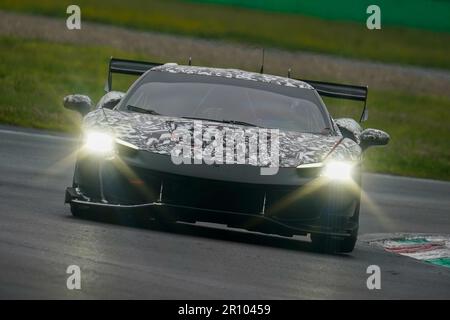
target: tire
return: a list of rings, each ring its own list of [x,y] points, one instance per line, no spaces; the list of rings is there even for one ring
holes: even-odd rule
[[[311,234],[311,238],[313,246],[317,251],[331,253],[347,253],[352,252],[355,246],[357,239],[357,235],[358,231],[356,229],[349,237],[341,238],[337,238],[332,236],[319,234]]]
[[[357,239],[358,235],[359,219],[360,204],[359,201],[354,214],[351,219],[355,222],[356,228],[352,231],[350,236],[343,238],[320,234],[311,234],[311,238],[313,246],[316,250],[321,252],[338,253],[348,253],[353,251],[356,244]]]
[[[70,204],[70,209],[73,216],[79,218],[87,218],[89,215],[90,211],[88,207],[81,205],[73,203]]]

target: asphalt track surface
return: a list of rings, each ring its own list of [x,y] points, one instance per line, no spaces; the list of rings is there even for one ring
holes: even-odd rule
[[[283,238],[204,224],[177,224],[168,229],[162,229],[152,225],[134,226],[79,219],[71,217],[68,206],[63,204],[64,190],[71,182],[74,162],[72,156],[77,147],[76,139],[51,133],[0,126],[0,299],[18,298],[31,299],[47,298],[64,299],[96,298],[175,299],[352,299],[356,298],[381,299],[450,299],[450,269],[429,264],[409,258],[388,253],[366,241],[376,234],[401,232],[450,234],[450,183],[380,175],[364,174],[363,183],[366,194],[361,209],[360,239],[352,254],[334,255],[314,252],[307,237]],[[78,265],[81,269],[81,290],[68,290],[66,286],[68,265]],[[367,266],[374,264],[381,268],[381,290],[367,290]]]

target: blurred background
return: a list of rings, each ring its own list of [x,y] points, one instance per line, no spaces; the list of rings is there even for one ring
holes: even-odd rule
[[[365,166],[368,171],[438,179],[450,181],[450,0],[383,0],[373,1],[359,0],[265,0],[82,0],[72,1],[50,0],[0,0],[0,123],[58,131],[75,132],[79,129],[80,117],[62,108],[62,99],[66,94],[79,93],[90,95],[95,101],[102,96],[109,56],[186,64],[191,56],[194,65],[240,68],[258,72],[261,62],[261,51],[265,48],[265,72],[285,76],[290,68],[294,77],[315,80],[330,81],[369,86],[369,119],[363,126],[383,129],[392,135],[388,147],[368,150]],[[362,105],[354,103],[325,100],[334,117],[359,116]],[[75,4],[81,8],[81,30],[68,30],[66,26],[67,6]],[[381,10],[381,30],[367,30],[367,6],[377,4]],[[124,76],[114,82],[115,89],[125,90],[134,79]]]

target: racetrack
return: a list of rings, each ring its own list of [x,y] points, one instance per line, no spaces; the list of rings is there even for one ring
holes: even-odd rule
[[[332,255],[313,252],[307,238],[289,239],[203,225],[178,225],[169,230],[162,230],[152,226],[135,227],[77,219],[71,216],[68,207],[63,204],[65,187],[71,184],[74,163],[71,155],[78,145],[75,138],[32,130],[0,127],[0,298],[125,298],[235,299],[364,298],[450,298],[450,269],[428,264],[405,257],[390,254],[365,242],[371,234],[401,232],[450,233],[450,183],[368,174],[363,177],[363,184],[367,194],[361,208],[360,240],[354,252],[348,255]],[[66,287],[66,268],[70,265],[81,266],[82,289],[70,291]],[[381,290],[368,290],[366,286],[366,268],[373,263],[381,267]]]

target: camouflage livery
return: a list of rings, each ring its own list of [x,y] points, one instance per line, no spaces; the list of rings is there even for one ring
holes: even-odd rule
[[[225,137],[223,142],[224,154],[236,155],[235,150],[226,150],[235,146],[227,145],[226,139],[237,141],[240,135],[244,134],[246,153],[245,162],[249,164],[259,166],[269,165],[270,159],[256,159],[254,155],[247,152],[252,148],[256,148],[250,137],[257,136],[259,128],[247,127],[239,125],[218,123],[211,121],[197,121],[175,117],[159,116],[105,109],[97,109],[86,116],[84,122],[84,130],[112,130],[115,137],[132,144],[139,149],[170,156],[172,151],[180,141],[173,132],[191,132],[193,139],[202,139],[202,149],[207,151],[210,144],[218,143],[214,140],[204,138],[214,136],[219,132]],[[296,167],[300,165],[322,162],[329,156],[338,160],[359,160],[361,153],[361,148],[353,140],[345,139],[340,135],[325,135],[279,130],[279,167]],[[227,163],[238,163],[235,155],[232,159],[227,157]],[[201,125],[201,131],[193,129],[195,125]],[[268,134],[271,130],[267,129]]]
[[[310,85],[302,81],[273,75],[250,72],[236,69],[229,69],[215,68],[191,66],[184,66],[171,63],[152,68],[151,71],[156,71],[174,73],[179,73],[212,76],[255,81],[279,85],[313,90],[314,88]]]

